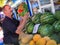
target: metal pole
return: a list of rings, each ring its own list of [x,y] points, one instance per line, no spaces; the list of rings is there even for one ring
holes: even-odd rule
[[[28,7],[29,13],[30,11],[30,16],[34,15],[33,14],[32,8],[30,2],[30,0],[26,0],[26,2]]]

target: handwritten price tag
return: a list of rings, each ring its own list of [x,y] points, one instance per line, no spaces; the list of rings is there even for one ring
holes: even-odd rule
[[[37,33],[38,29],[38,28],[40,24],[37,24],[34,26],[33,33]]]

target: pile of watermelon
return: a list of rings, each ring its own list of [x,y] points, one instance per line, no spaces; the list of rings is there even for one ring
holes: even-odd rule
[[[41,24],[40,25],[38,28],[37,33],[41,35],[42,37],[47,36],[48,36],[52,39],[56,40],[58,44],[59,42],[60,44],[60,11],[56,11],[56,12],[57,13],[53,14],[49,12],[45,12],[44,14],[38,13],[39,14],[34,14],[29,20],[26,25],[27,25],[26,28],[25,33],[32,34],[33,34],[33,30],[35,25],[37,24]]]

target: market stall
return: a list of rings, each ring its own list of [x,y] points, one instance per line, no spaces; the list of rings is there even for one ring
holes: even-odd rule
[[[22,0],[24,1],[20,0],[19,1],[17,0],[11,0],[9,1],[10,0],[6,1],[6,4],[9,4],[13,9],[13,13],[14,13],[13,17],[19,21],[21,20],[20,16],[22,16],[23,18],[24,14],[27,14],[25,13],[29,12],[29,18],[26,23],[26,24],[23,29],[24,34],[20,34],[19,37],[19,41],[20,45],[60,45],[60,9],[59,11],[60,7],[58,7],[56,6],[59,5],[60,6],[60,0],[59,1],[51,0],[47,1],[49,0],[40,0],[42,1],[38,0]],[[0,6],[1,8],[1,4]]]

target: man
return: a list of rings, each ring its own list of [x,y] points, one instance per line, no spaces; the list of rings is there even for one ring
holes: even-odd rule
[[[2,24],[2,26],[4,33],[4,43],[7,45],[11,44],[12,45],[19,45],[18,41],[18,37],[21,32],[22,34],[22,30],[24,27],[28,18],[29,13],[25,14],[25,16],[20,18],[22,18],[22,20],[20,20],[20,22],[13,18],[12,17],[12,13],[13,15],[12,10],[12,9],[9,5],[5,5],[3,8],[3,11],[5,15],[5,18]]]

